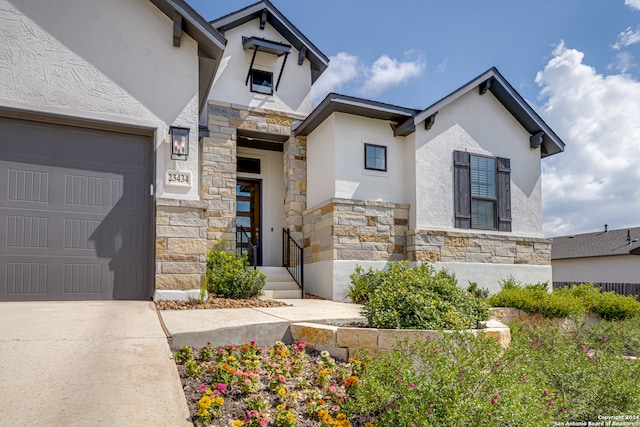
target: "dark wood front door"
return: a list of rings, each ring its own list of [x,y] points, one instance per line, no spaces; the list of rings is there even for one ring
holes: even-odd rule
[[[254,252],[251,245],[255,246],[255,257],[256,265],[262,265],[262,258],[260,234],[260,206],[261,201],[260,192],[260,181],[238,179],[236,189],[236,212],[237,238],[236,247],[238,250],[247,251],[250,263],[253,263],[254,257]]]

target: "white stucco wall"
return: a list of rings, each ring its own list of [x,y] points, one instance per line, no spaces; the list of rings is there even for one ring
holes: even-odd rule
[[[467,289],[470,282],[476,282],[480,288],[487,288],[492,294],[500,291],[500,282],[510,276],[524,283],[531,283],[546,282],[551,286],[552,273],[551,266],[521,265],[510,265],[507,271],[504,265],[481,263],[447,263],[437,262],[433,264],[436,270],[445,268],[455,274],[459,288]],[[361,261],[336,260],[313,263],[305,266],[305,290],[309,293],[337,301],[346,301],[345,297],[350,284],[350,275],[354,273],[356,266],[361,266],[366,272],[369,268],[378,269],[385,269],[389,264],[384,261]]]
[[[640,283],[640,256],[634,255],[622,255],[618,256],[597,257],[555,260],[552,261],[553,276],[553,281],[586,282],[623,283]]]
[[[418,228],[454,230],[453,151],[458,150],[483,155],[509,158],[511,162],[511,190],[512,230],[511,235],[542,237],[541,165],[539,149],[531,149],[529,145],[529,135],[525,130],[490,92],[480,96],[477,90],[472,90],[440,111],[436,117],[434,126],[429,130],[425,130],[422,124],[417,126],[415,137],[416,202],[412,215],[412,222]]]
[[[336,171],[335,158],[335,115],[331,115],[307,137],[307,208],[311,208],[333,197],[334,197],[336,187],[335,182]]]
[[[236,156],[259,159],[261,163],[261,174],[238,173],[238,178],[246,178],[256,180],[261,180],[261,189],[262,193],[261,222],[262,259],[265,266],[282,266],[282,230],[284,226],[284,189],[283,166],[283,154],[279,152],[253,149],[238,147]]]
[[[23,109],[45,114],[54,114],[109,124],[147,129],[154,135],[154,149],[156,157],[156,196],[162,198],[195,199],[199,198],[198,167],[198,68],[197,43],[183,32],[181,48],[172,47],[172,21],[147,0],[112,0],[108,1],[58,0],[54,2],[35,0],[0,0],[0,74],[0,106],[12,109]],[[170,160],[169,125],[190,128],[190,155],[187,161]],[[167,169],[192,171],[193,184],[190,189],[164,188],[164,174]]]
[[[250,87],[251,83],[245,84],[253,53],[253,49],[243,49],[242,37],[257,37],[291,45],[288,41],[267,22],[264,29],[260,31],[259,18],[224,32],[224,36],[228,41],[208,99],[226,102],[252,108],[262,108],[296,113],[306,117],[311,111],[311,73],[310,62],[305,58],[302,65],[298,65],[298,50],[293,46],[287,59],[278,90],[274,90],[285,57],[261,52],[257,53],[254,64],[254,69],[273,72],[273,96],[251,92]]]
[[[313,207],[333,197],[358,200],[366,200],[407,203],[410,191],[407,185],[404,137],[394,138],[392,129],[386,121],[371,119],[343,113],[334,113],[329,117],[307,137],[307,174],[308,178],[307,197],[307,207]],[[387,172],[367,170],[364,166],[364,144],[387,146]]]

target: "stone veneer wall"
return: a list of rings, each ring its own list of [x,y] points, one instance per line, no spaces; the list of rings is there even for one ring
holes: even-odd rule
[[[209,101],[208,118],[209,137],[201,139],[200,201],[188,201],[160,199],[156,203],[156,290],[180,290],[200,288],[206,267],[206,251],[224,238],[235,250],[236,227],[237,135],[238,129],[290,137],[284,144],[285,204],[285,225],[298,234],[298,241],[302,242],[302,213],[306,204],[306,139],[291,136],[293,122],[304,118],[282,112]]]
[[[550,239],[525,237],[499,234],[442,231],[438,230],[409,230],[407,234],[407,253],[409,261],[448,262],[483,263],[502,264],[550,265],[551,243]]]
[[[305,253],[305,263],[310,263],[329,260],[363,260],[382,261],[406,259],[405,250],[405,234],[408,229],[409,205],[372,201],[366,201],[332,198],[322,205],[305,211],[303,228]]]

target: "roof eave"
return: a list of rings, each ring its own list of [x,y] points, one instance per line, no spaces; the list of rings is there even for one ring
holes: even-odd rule
[[[223,33],[228,30],[236,27],[252,20],[260,18],[263,10],[269,11],[267,19],[270,24],[279,32],[300,52],[304,46],[306,51],[305,55],[311,64],[312,82],[315,82],[326,69],[329,63],[329,58],[323,53],[274,6],[267,0],[262,0],[237,11],[224,16],[210,22],[211,25]]]
[[[199,114],[203,111],[206,106],[206,101],[226,45],[226,40],[223,35],[210,25],[207,20],[200,15],[189,5],[183,0],[149,0],[172,21],[175,14],[179,14],[182,18],[182,22],[183,30],[198,43],[199,71],[199,80],[198,84],[199,96]]]
[[[416,126],[470,91],[475,89],[487,81],[492,80],[488,88],[498,100],[531,135],[543,132],[543,139],[541,153],[541,157],[546,157],[564,151],[565,144],[506,80],[495,67],[493,67],[416,115],[396,128],[396,135],[405,136],[415,131]]]
[[[317,107],[313,110],[309,116],[294,129],[294,135],[299,136],[308,136],[332,114],[336,112],[357,115],[359,116],[398,123],[415,114],[416,110],[411,109],[359,98],[352,97],[335,93],[329,93]]]

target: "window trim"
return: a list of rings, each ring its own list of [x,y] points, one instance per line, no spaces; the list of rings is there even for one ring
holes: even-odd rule
[[[507,158],[477,154],[472,154],[466,151],[453,150],[453,157],[454,223],[454,228],[506,232],[512,232],[511,206],[511,161]],[[472,204],[471,187],[471,155],[496,159],[496,192],[494,213],[495,217],[495,228],[490,229],[473,227],[471,223],[472,218],[471,211]],[[475,200],[495,200],[476,195]]]
[[[478,154],[469,154],[469,181],[471,214],[470,223],[471,229],[484,230],[498,230],[498,161],[496,157]],[[495,197],[481,196],[474,196],[473,193],[472,177],[473,173],[472,160],[473,157],[491,159],[495,161],[494,175]],[[474,225],[473,216],[473,201],[475,200],[493,202],[493,227],[487,228],[476,226]]]
[[[387,172],[388,168],[387,160],[387,146],[378,144],[364,143],[364,166],[365,170],[377,171],[382,172]],[[367,163],[367,151],[368,147],[377,148],[382,148],[384,153],[384,168],[369,167]]]
[[[257,69],[251,69],[250,72],[250,90],[252,93],[256,93],[264,95],[273,95],[274,91],[273,72],[266,71]],[[254,90],[254,73],[261,73],[266,76],[269,76],[270,78],[271,85],[269,86],[270,90],[270,92],[264,92],[256,90]]]

